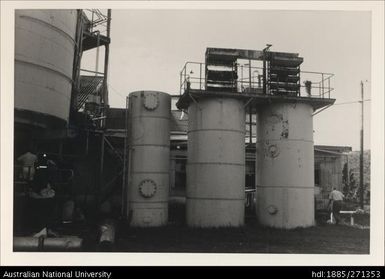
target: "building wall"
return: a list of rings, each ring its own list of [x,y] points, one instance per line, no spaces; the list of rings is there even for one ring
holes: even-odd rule
[[[345,155],[336,155],[330,156],[330,155],[315,151],[315,176],[316,198],[317,203],[316,204],[316,209],[326,209],[327,207],[329,194],[335,186],[338,190],[343,191],[343,178],[342,176],[343,166],[346,161]]]

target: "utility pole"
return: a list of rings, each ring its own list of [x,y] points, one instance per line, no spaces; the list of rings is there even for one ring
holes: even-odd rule
[[[364,173],[364,165],[363,167],[364,159],[364,132],[363,134],[364,128],[364,94],[363,81],[361,81],[361,122],[360,141],[360,193],[359,191],[360,197],[360,206],[362,210],[364,207],[364,183],[363,179],[364,177],[363,171]]]

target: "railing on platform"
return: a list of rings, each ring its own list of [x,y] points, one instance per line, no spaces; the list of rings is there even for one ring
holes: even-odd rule
[[[331,92],[335,89],[331,87],[331,78],[335,75],[329,73],[306,71],[301,71],[300,74],[300,83],[299,81],[300,88],[298,97],[321,98],[331,98]],[[250,93],[263,94],[263,85],[265,81],[263,77],[263,67],[255,67],[248,65],[237,65],[237,79],[233,80],[237,87],[231,92],[244,93]],[[201,90],[206,90],[207,86],[206,71],[206,67],[205,63],[193,62],[186,62],[180,73],[180,96],[188,89]],[[268,81],[267,83],[267,90],[266,94],[271,94],[269,90]]]

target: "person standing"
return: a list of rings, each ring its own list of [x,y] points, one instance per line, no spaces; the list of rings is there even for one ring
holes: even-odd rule
[[[342,207],[344,197],[345,197],[342,192],[339,191],[334,187],[330,194],[329,195],[329,207],[330,205],[332,209],[332,213],[335,220],[336,224],[339,224],[341,220],[340,212]]]

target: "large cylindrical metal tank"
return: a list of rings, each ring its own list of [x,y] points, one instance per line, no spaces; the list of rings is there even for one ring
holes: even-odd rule
[[[236,227],[244,224],[245,197],[245,113],[243,100],[222,97],[220,98],[203,98],[195,102],[191,102],[188,109],[189,120],[188,125],[188,151],[186,205],[186,218],[188,226],[197,227],[224,227],[231,226]]]
[[[130,124],[129,135],[128,192],[128,210],[127,214],[131,219],[131,225],[137,227],[146,227],[161,226],[167,224],[168,218],[169,174],[170,148],[170,129],[171,97],[169,94],[153,91],[138,91],[129,94],[129,120]]]
[[[77,10],[46,10],[16,10],[15,15],[15,121],[44,127],[51,124],[56,127],[60,124],[65,125],[69,118],[73,64],[77,18]]]
[[[288,229],[298,227],[306,227],[314,225],[314,162],[312,108],[310,104],[296,103],[278,103],[259,108],[257,139],[256,174],[257,200],[256,204],[257,216],[261,224],[271,227]]]

